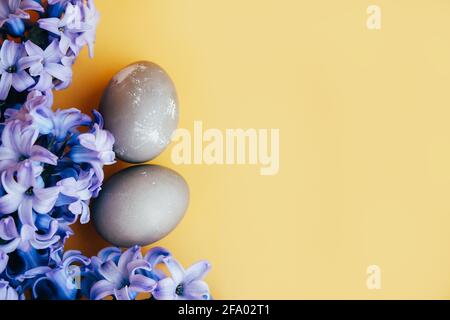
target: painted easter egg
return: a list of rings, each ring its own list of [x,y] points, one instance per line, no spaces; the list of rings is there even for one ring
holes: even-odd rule
[[[114,76],[103,94],[100,105],[100,111],[104,117],[105,128],[112,132],[116,140],[114,150],[118,158],[124,161],[132,163],[141,163],[149,161],[161,154],[171,141],[172,134],[178,126],[179,114],[179,105],[175,86],[167,73],[159,66],[151,62],[142,61],[130,65]]]
[[[121,247],[129,247],[135,245],[145,246],[162,239],[174,229],[182,219],[187,209],[189,201],[189,188],[184,178],[171,169],[155,165],[138,165],[121,171],[110,178],[105,184],[98,198],[92,205],[92,216],[95,228],[102,237],[113,245]]]

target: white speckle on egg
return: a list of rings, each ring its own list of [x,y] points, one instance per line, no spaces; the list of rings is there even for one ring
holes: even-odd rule
[[[136,65],[131,65],[122,70],[117,74],[114,76],[113,81],[116,84],[120,84],[126,79],[131,76],[134,72],[141,68],[141,67],[142,66],[134,64]]]
[[[166,111],[169,116],[173,119],[176,117],[177,107],[176,102],[173,100],[171,100],[169,105]]]

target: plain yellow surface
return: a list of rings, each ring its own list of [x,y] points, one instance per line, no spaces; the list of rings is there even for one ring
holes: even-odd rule
[[[74,84],[67,90],[57,93],[57,106],[80,106],[86,111],[97,106],[104,87],[117,70],[137,60],[150,60],[163,66],[174,79],[181,102],[181,127],[191,129],[195,120],[201,120],[206,128],[279,128],[281,136],[280,173],[272,177],[260,176],[258,166],[176,166],[171,163],[170,148],[154,162],[173,168],[186,178],[191,188],[191,206],[181,225],[158,245],[166,246],[186,265],[204,258],[211,260],[213,268],[207,280],[216,299],[270,298],[275,299],[345,298],[371,299],[392,298],[450,298],[450,0],[331,1],[317,0],[96,0],[101,16],[94,60],[89,60],[85,51],[74,67]],[[76,227],[77,233],[69,245],[94,255],[104,244],[90,226]],[[382,8],[382,30],[373,32],[366,28],[366,8],[373,3]],[[366,268],[373,263],[381,267],[383,289],[370,292],[366,286]],[[109,174],[124,166],[120,164],[108,170]]]

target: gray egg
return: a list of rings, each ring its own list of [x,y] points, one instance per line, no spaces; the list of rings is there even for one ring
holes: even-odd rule
[[[92,217],[96,230],[105,240],[118,247],[129,247],[135,245],[145,246],[153,243],[163,238],[175,228],[183,217],[187,209],[189,201],[189,188],[184,178],[174,171],[157,165],[138,165],[121,171],[110,178],[105,184],[99,196],[94,202],[92,208]]]
[[[167,73],[159,66],[153,63],[142,61],[130,65],[113,77],[105,91],[101,100],[100,109],[105,121],[105,128],[112,132],[116,140],[114,150],[118,158],[124,161],[132,163],[141,163],[149,161],[161,154],[171,141],[172,134],[178,126],[179,114],[179,105],[175,87]]]

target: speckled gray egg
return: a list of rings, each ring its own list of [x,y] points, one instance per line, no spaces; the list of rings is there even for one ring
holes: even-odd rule
[[[112,132],[116,139],[114,150],[118,158],[124,161],[132,163],[140,163],[150,161],[163,152],[170,142],[172,134],[178,126],[179,114],[179,105],[175,87],[167,73],[159,66],[150,62],[142,61],[130,65],[113,77],[105,91],[101,100],[100,109],[105,121],[105,128]]]
[[[138,165],[121,171],[110,178],[105,184],[99,196],[94,202],[92,208],[92,218],[97,232],[107,241],[116,246],[123,247],[129,247],[135,245],[148,245],[162,239],[174,229],[182,219],[187,209],[189,201],[189,188],[184,178],[171,169],[155,165]]]

